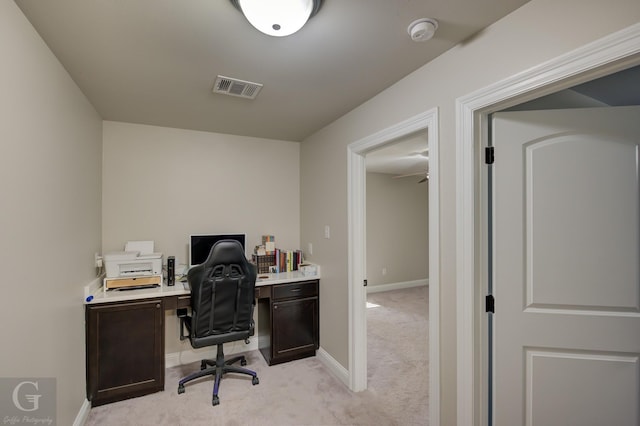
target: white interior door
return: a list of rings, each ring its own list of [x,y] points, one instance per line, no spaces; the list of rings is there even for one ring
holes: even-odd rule
[[[493,120],[493,143],[495,150],[493,169],[493,252],[495,311],[494,315],[493,418],[496,426],[531,425],[543,426],[564,425],[640,425],[640,236],[639,181],[640,107],[616,107],[496,113]]]

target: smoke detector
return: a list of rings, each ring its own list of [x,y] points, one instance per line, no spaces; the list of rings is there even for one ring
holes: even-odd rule
[[[218,75],[214,83],[213,92],[215,93],[250,99],[255,99],[264,85],[261,84]]]
[[[431,39],[434,35],[438,27],[438,23],[435,19],[429,18],[423,18],[414,21],[409,25],[407,31],[413,41],[418,42],[423,42]]]

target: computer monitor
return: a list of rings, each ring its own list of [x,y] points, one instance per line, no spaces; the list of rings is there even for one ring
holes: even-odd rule
[[[223,240],[234,240],[240,242],[246,255],[246,234],[236,233],[238,234],[195,234],[190,236],[189,253],[189,267],[203,263],[207,259],[211,249],[216,242]]]

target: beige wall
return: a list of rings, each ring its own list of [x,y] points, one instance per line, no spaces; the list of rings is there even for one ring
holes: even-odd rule
[[[83,287],[95,278],[93,254],[101,249],[101,132],[102,120],[12,0],[0,4],[0,81],[3,85],[0,100],[0,138],[2,149],[0,157],[0,192],[2,199],[0,214],[0,255],[3,276],[0,282],[0,290],[5,296],[0,314],[3,348],[0,352],[0,377],[53,377],[57,379],[57,424],[71,425],[85,400],[85,357]]]
[[[366,222],[367,228],[366,253],[367,269],[366,274],[369,288],[379,285],[428,279],[428,187],[427,183],[417,184],[421,177],[393,179],[392,175],[379,173],[366,173]],[[382,268],[387,271],[383,274]]]
[[[103,135],[103,248],[104,252],[121,250],[127,240],[155,240],[156,251],[175,256],[178,263],[186,262],[189,235],[194,233],[235,232],[247,233],[248,252],[259,242],[263,234],[275,235],[278,247],[290,249],[299,248],[300,207],[299,143],[170,128],[105,121]]]
[[[193,178],[205,176],[210,184],[227,195],[218,178],[232,172],[244,190],[255,189],[256,193],[232,199],[241,205],[232,213],[217,210],[214,217],[226,229],[242,224],[251,241],[263,233],[273,233],[279,243],[306,248],[308,243],[314,243],[311,260],[322,265],[320,328],[322,347],[343,366],[348,366],[347,168],[346,145],[437,106],[440,112],[440,206],[440,229],[441,424],[456,424],[456,220],[455,99],[640,21],[640,3],[636,0],[533,0],[519,10],[415,72],[301,143],[299,164],[296,144],[118,123],[104,123],[104,184],[101,188],[101,120],[13,2],[0,2],[0,81],[4,82],[0,106],[0,133],[3,149],[0,165],[3,205],[0,215],[2,241],[0,249],[4,275],[1,286],[11,300],[0,315],[5,345],[0,360],[0,376],[55,376],[58,381],[58,423],[71,424],[85,396],[82,287],[93,278],[93,252],[119,249],[127,239],[154,239],[166,255],[186,256],[186,236],[192,232],[208,232],[211,221],[207,215],[188,209],[189,201],[203,194],[189,185]],[[286,188],[263,193],[259,187],[274,174]],[[331,226],[331,239],[323,238],[325,224]],[[295,171],[280,167],[295,163]],[[207,198],[209,208],[220,205]],[[166,202],[167,194],[173,194],[174,202]],[[294,161],[282,160],[275,151]],[[121,158],[123,150],[133,158]],[[35,246],[39,257],[31,257]],[[246,167],[236,167],[245,160]]]
[[[178,264],[187,262],[189,235],[197,233],[247,233],[247,255],[251,254],[254,246],[261,242],[261,235],[275,235],[277,246],[284,249],[300,249],[300,196],[299,143],[133,124],[105,121],[103,127],[103,203],[102,218],[103,252],[120,251],[128,240],[155,240],[155,250],[164,254],[164,264],[167,256],[174,255]],[[178,342],[178,322],[173,314],[167,314],[166,353],[190,350],[188,342]]]
[[[323,279],[320,298],[330,303],[321,303],[320,322],[322,347],[346,368],[348,364],[347,165],[347,145],[429,109],[438,107],[440,123],[440,258],[440,326],[441,424],[456,425],[456,162],[455,141],[456,137],[455,102],[458,98],[640,21],[640,3],[636,0],[564,0],[533,0],[524,6],[466,42],[454,48],[305,140],[301,149],[302,193],[302,219],[301,240],[303,244],[314,243],[313,261],[323,265]],[[334,229],[339,229],[329,241],[321,239],[322,226],[330,222]]]

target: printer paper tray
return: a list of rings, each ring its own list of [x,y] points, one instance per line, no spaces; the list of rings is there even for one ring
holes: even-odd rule
[[[114,289],[119,289],[131,287],[136,287],[158,285],[162,285],[162,277],[158,275],[154,276],[146,276],[125,278],[121,278],[105,279],[104,286],[105,290]]]

